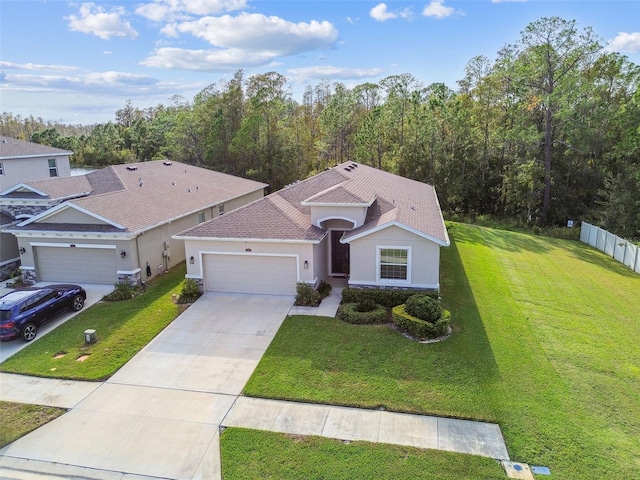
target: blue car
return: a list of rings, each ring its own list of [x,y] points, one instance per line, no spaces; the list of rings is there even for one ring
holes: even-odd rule
[[[0,297],[0,340],[10,340],[20,336],[23,340],[28,342],[34,339],[40,326],[67,310],[79,311],[83,308],[86,298],[86,291],[78,285],[60,284],[43,287],[30,287],[22,289],[18,289]]]

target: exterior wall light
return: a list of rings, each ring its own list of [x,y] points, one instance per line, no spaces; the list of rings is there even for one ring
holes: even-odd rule
[[[120,253],[121,258],[125,258],[126,257],[126,253],[123,249]]]
[[[305,260],[304,263],[304,269],[308,269],[309,267],[309,262]]]
[[[194,256],[190,256],[189,261],[190,264],[194,264],[195,262]]]
[[[26,249],[23,247],[22,246],[19,250],[19,252],[21,255],[26,253]]]

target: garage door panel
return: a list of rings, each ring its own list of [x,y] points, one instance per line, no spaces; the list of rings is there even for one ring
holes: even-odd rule
[[[297,262],[295,257],[248,255],[207,254],[203,256],[204,272],[204,281],[206,290],[212,292],[263,294],[284,295],[295,295],[297,279]]]
[[[115,250],[110,249],[57,247],[35,247],[37,276],[39,281],[84,283],[107,284],[115,284],[118,278],[117,274]]]

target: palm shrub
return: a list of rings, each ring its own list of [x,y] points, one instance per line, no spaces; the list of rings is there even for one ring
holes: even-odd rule
[[[183,304],[189,303],[193,303],[201,294],[197,282],[193,279],[186,279],[183,283],[181,292],[178,298],[178,303]]]
[[[322,280],[319,284],[317,288],[317,291],[322,298],[325,298],[329,296],[332,290],[332,285],[328,282],[326,280]]]
[[[318,306],[322,298],[320,294],[310,285],[305,283],[299,282],[296,288],[297,295],[296,293],[295,305],[300,306],[308,306],[313,307]]]

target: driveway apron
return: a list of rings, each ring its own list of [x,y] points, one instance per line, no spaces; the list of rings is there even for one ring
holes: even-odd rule
[[[206,294],[191,306],[108,381],[90,393],[69,412],[0,450],[0,467],[8,465],[15,457],[35,462],[46,462],[154,477],[176,479],[220,478],[219,437],[218,428],[256,366],[293,304],[293,297],[222,294]]]

